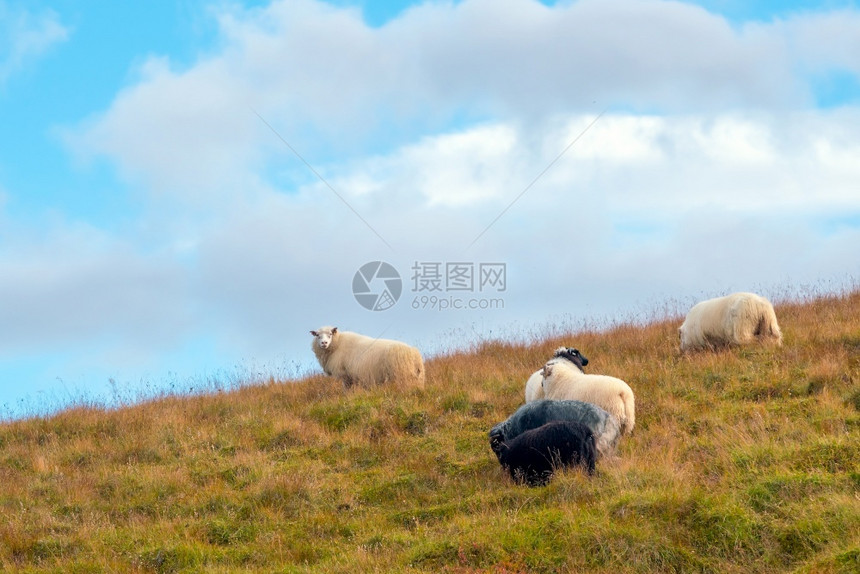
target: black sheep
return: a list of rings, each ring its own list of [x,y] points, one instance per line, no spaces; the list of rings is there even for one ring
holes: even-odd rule
[[[551,400],[541,399],[524,404],[506,420],[495,425],[489,432],[491,448],[495,451],[499,442],[508,442],[528,430],[535,429],[552,421],[571,421],[584,424],[594,433],[598,457],[608,457],[613,455],[620,436],[620,428],[616,418],[594,404],[573,400]]]
[[[506,442],[499,441],[491,445],[502,467],[508,470],[513,480],[517,482],[525,482],[530,486],[541,486],[547,484],[556,468],[579,465],[585,468],[590,476],[595,470],[596,451],[594,436],[591,430],[581,423],[569,421],[553,421],[540,427],[529,430]]]

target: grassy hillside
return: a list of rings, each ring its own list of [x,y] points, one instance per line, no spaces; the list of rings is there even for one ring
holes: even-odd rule
[[[114,411],[78,407],[47,418],[0,425],[0,572],[405,572],[416,571],[493,572],[853,572],[860,572],[860,291],[845,295],[776,307],[786,343],[779,349],[756,347],[684,356],[677,353],[677,317],[644,326],[621,325],[603,332],[581,332],[528,345],[492,344],[428,361],[427,390],[399,393],[385,389],[344,391],[338,383],[320,376],[294,382],[279,381],[206,396],[165,398]],[[578,470],[563,471],[544,489],[514,485],[498,465],[488,445],[487,430],[521,405],[525,379],[561,344],[575,344],[591,361],[587,369],[624,378],[638,395],[635,435],[622,440],[617,461],[598,463],[598,475],[590,479]]]

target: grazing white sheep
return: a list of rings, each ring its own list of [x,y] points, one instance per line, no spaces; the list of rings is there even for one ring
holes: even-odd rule
[[[525,399],[526,403],[532,402],[536,400],[544,398],[542,383],[543,377],[543,367],[532,374],[527,381],[525,389]],[[574,363],[584,372],[583,367],[588,364],[588,359],[580,353],[577,349],[569,347],[558,347],[549,362],[554,362],[565,359]]]
[[[377,339],[349,331],[341,331],[336,327],[327,326],[310,332],[313,336],[312,349],[325,373],[342,380],[346,388],[354,385],[367,386],[386,383],[394,383],[406,387],[416,386],[420,388],[424,388],[425,374],[423,360],[420,353],[417,349],[399,341],[384,339]]]
[[[765,298],[755,294],[742,292],[700,302],[691,308],[679,330],[681,352],[699,349],[711,349],[722,346],[747,344],[755,339],[774,342],[777,346],[782,344],[782,336],[772,304]]]
[[[579,400],[599,406],[618,419],[622,435],[631,433],[635,424],[635,401],[632,389],[622,380],[611,376],[583,373],[576,365],[569,361],[559,361],[554,363],[549,361],[544,367],[542,384],[545,398],[552,400]]]

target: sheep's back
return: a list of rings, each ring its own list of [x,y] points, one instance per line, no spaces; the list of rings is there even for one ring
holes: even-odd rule
[[[418,350],[402,342],[388,339],[371,340],[371,344],[365,343],[362,352],[354,358],[353,368],[364,382],[368,384],[379,383],[394,381],[405,383],[417,382],[419,385],[423,384],[423,360]]]
[[[681,327],[681,349],[685,350],[711,346],[720,346],[728,344],[743,344],[749,342],[754,336],[761,320],[766,319],[769,325],[776,322],[771,303],[766,299],[754,293],[740,292],[703,301],[693,306],[688,313]],[[777,327],[772,327],[774,337],[782,339]]]
[[[581,422],[596,432],[601,432],[610,414],[596,405],[577,400],[559,400],[540,399],[521,406],[506,420],[494,426],[490,433],[502,434],[503,440],[509,440],[527,431],[544,425],[552,421],[566,421]]]
[[[622,388],[627,385],[623,380],[607,375],[594,374],[571,376],[555,371],[550,377],[549,388],[544,388],[547,399],[562,400],[575,400],[593,403],[592,398],[607,396],[606,389]]]

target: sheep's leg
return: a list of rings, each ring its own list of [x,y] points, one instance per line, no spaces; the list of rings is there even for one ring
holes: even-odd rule
[[[596,468],[595,461],[595,457],[586,457],[582,462],[584,462],[586,470],[589,476],[594,476]]]

